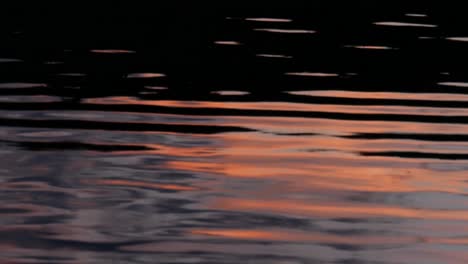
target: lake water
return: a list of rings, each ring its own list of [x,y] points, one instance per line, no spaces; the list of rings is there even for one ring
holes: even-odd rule
[[[468,263],[468,78],[466,63],[468,56],[468,20],[462,9],[453,6],[354,1],[338,4],[320,0],[315,5],[291,4],[264,6],[234,5],[202,7],[194,3],[156,7],[127,5],[61,6],[60,12],[40,4],[28,7],[16,5],[2,13],[0,32],[0,263],[254,263],[289,264],[311,263],[344,264],[437,264]]]

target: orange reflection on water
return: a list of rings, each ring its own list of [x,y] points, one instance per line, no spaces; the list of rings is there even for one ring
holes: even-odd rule
[[[131,73],[127,75],[127,78],[157,78],[164,77],[167,75],[160,73]]]
[[[273,240],[297,240],[298,237],[291,239],[291,234],[286,232],[279,232],[275,233],[270,231],[252,230],[227,230],[229,229],[221,230],[211,230],[192,230],[191,233],[197,235],[219,236],[222,237],[240,239],[250,239]]]
[[[322,118],[278,117],[266,117],[244,116],[240,113],[239,116],[220,116],[186,115],[185,118],[191,117],[184,122],[196,123],[199,124],[199,117],[206,121],[207,117],[211,121],[220,122],[224,125],[237,126],[265,131],[271,131],[289,133],[313,133],[333,135],[347,135],[351,133],[413,133],[462,134],[466,133],[468,126],[463,124],[426,123],[416,122],[380,121],[346,120],[337,120]],[[130,104],[149,105],[173,107],[227,108],[248,109],[252,108],[269,110],[277,108],[281,110],[293,110],[302,109],[301,104],[279,105],[275,105],[275,103],[234,103],[198,101],[151,101],[139,100],[133,97],[108,97],[106,98],[96,98],[84,99],[85,103],[108,104]],[[168,117],[179,117],[179,115],[163,114],[158,115]],[[335,111],[339,108],[332,108],[338,106],[331,106],[331,110]],[[379,97],[377,93],[373,94]],[[402,109],[403,112],[407,110]]]
[[[422,169],[410,169],[394,167],[386,167],[359,165],[358,160],[355,165],[337,165],[342,161],[331,158],[328,164],[315,164],[321,161],[308,162],[304,159],[293,163],[286,161],[281,161],[281,157],[274,159],[266,159],[262,157],[248,156],[245,162],[227,157],[218,162],[172,161],[166,164],[168,169],[217,174],[223,176],[238,178],[255,178],[268,179],[272,181],[282,181],[287,180],[288,184],[283,185],[285,190],[299,192],[332,190],[343,191],[376,192],[398,193],[429,192],[460,194],[465,194],[468,185],[464,180],[464,173],[455,171],[445,173],[443,178],[438,172]]]
[[[306,203],[296,200],[254,200],[231,198],[224,198],[213,201],[212,207],[220,210],[241,211],[264,212],[313,217],[320,218],[367,218],[371,217],[384,218],[399,218],[422,219],[445,220],[453,220],[468,221],[468,211],[464,210],[439,210],[417,209],[398,207],[384,206],[386,205],[352,203],[328,204],[321,202],[320,204]]]
[[[394,244],[415,243],[419,239],[410,237],[400,236],[351,236],[348,235],[344,236],[315,232],[305,231],[301,232],[290,230],[259,230],[237,229],[195,229],[190,232],[195,235],[199,235],[219,237],[231,239],[252,240],[259,240],[293,242],[316,242],[330,244],[351,244],[355,245],[357,244],[361,245],[382,244]]]
[[[315,118],[277,117],[259,117],[237,116],[231,116],[222,118],[224,125],[241,126],[264,131],[272,131],[278,133],[314,133],[324,135],[347,135],[355,133],[394,133],[441,134],[465,134],[468,128],[468,126],[463,124],[424,123],[412,122],[378,121],[346,120],[339,120]]]
[[[215,151],[218,155],[209,160],[171,160],[164,164],[167,169],[182,171],[207,173],[236,178],[254,178],[269,179],[273,181],[287,181],[288,185],[283,187],[290,191],[327,190],[399,193],[408,192],[439,192],[455,194],[465,194],[468,184],[465,180],[465,172],[460,170],[445,171],[442,178],[440,171],[422,167],[426,162],[432,166],[447,166],[447,162],[435,160],[413,159],[401,159],[389,157],[365,157],[353,154],[339,152],[344,149],[359,151],[360,148],[375,151],[390,150],[392,141],[387,142],[388,146],[372,142],[348,140],[330,137],[287,137],[254,133],[228,133],[214,136],[224,143]],[[408,143],[408,151],[417,151],[425,142],[413,142]],[[450,167],[463,166],[464,161],[450,161]],[[317,151],[307,151],[307,148],[317,148]],[[427,143],[430,148],[433,143]],[[375,143],[375,149],[371,148]],[[403,146],[405,141],[400,142]]]
[[[134,180],[114,179],[98,179],[94,180],[89,179],[84,182],[88,184],[105,185],[111,186],[134,187],[138,187],[152,189],[159,189],[171,191],[193,191],[198,189],[196,188],[182,185],[170,184],[154,183]]]
[[[177,147],[168,145],[154,144],[147,144],[146,147],[153,149],[147,153],[156,155],[161,154],[173,157],[210,157],[218,154],[215,147],[211,146],[207,146],[201,145],[193,146],[189,148],[185,147]]]
[[[401,151],[437,151],[437,153],[466,153],[468,149],[468,144],[463,142],[445,142],[399,139],[382,139],[370,141],[366,139],[352,139],[339,137],[320,135],[308,135],[304,136],[286,135],[275,135],[263,133],[231,133],[220,136],[224,142],[229,141],[229,146],[233,146],[227,152],[223,149],[219,150],[222,154],[230,155],[241,154],[250,154],[260,149],[265,152],[265,155],[273,155],[276,153],[280,153],[284,155],[292,155],[297,152],[305,155],[309,152],[322,151],[320,152],[332,151],[349,152],[354,153],[376,151],[391,151],[397,149]],[[270,143],[275,141],[275,145]]]
[[[353,91],[331,90],[307,90],[303,91],[291,91],[286,93],[297,95],[312,96],[341,97],[346,98],[354,98],[361,99],[359,98],[380,99],[400,99],[405,100],[409,99],[414,100],[424,100],[447,101],[468,101],[468,96],[463,94],[434,93],[406,93],[384,92],[361,92]]]
[[[307,111],[325,113],[329,112],[334,113],[336,112],[350,114],[397,114],[430,115],[468,115],[468,110],[461,108],[424,107],[394,106],[388,106],[384,105],[380,106],[352,105],[315,104],[305,103],[277,102],[224,102],[202,101],[173,101],[169,100],[147,101],[130,98],[120,97],[113,98],[97,99],[99,103],[110,104],[134,104],[149,105],[171,107],[198,108],[238,109],[245,110],[266,110],[289,111],[296,111],[303,112]],[[96,101],[96,99],[89,99],[88,102]]]

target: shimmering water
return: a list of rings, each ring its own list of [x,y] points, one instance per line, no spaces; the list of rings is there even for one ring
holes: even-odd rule
[[[160,9],[118,3],[105,6],[62,6],[59,12],[41,5],[13,7],[2,14],[0,34],[0,263],[324,263],[357,264],[468,263],[468,77],[465,65],[468,58],[467,16],[457,7],[351,1],[340,5],[318,1],[314,7],[304,4],[255,7],[244,5],[202,7],[190,2],[182,6],[163,5]]]

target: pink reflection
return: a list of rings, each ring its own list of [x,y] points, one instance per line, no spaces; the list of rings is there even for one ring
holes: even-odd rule
[[[127,78],[157,78],[164,77],[167,75],[160,73],[132,73],[127,75]]]
[[[396,49],[391,47],[385,46],[367,45],[357,45],[355,46],[351,45],[347,45],[349,46],[344,46],[346,47],[358,49],[371,50],[389,50]]]
[[[399,22],[376,22],[373,24],[381,26],[403,27],[415,27],[432,28],[436,28],[437,26],[438,25],[428,24],[417,23]]]
[[[438,83],[439,85],[446,86],[460,87],[467,88],[468,86],[468,82],[442,82]]]

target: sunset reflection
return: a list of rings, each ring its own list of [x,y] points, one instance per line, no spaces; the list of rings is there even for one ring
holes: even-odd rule
[[[468,42],[466,9],[449,4],[384,1],[361,3],[354,1],[312,1],[313,8],[297,3],[239,4],[218,1],[205,6],[200,2],[156,1],[157,8],[142,3],[77,5],[61,4],[65,10],[37,0],[26,5],[7,1],[2,5],[0,59],[0,264],[44,263],[139,263],[302,264],[309,263],[344,264],[468,264],[468,93]]]
[[[256,211],[274,213],[282,213],[320,218],[346,217],[347,218],[407,218],[445,220],[457,220],[464,221],[468,220],[468,213],[463,210],[452,210],[448,212],[445,210],[433,210],[415,209],[399,207],[391,207],[387,206],[358,204],[354,205],[350,204],[306,204],[293,200],[271,200],[267,201],[257,200],[231,199],[221,199],[214,202],[213,207],[224,210],[247,211]]]
[[[209,236],[228,239],[251,240],[292,242],[301,243],[311,242],[324,244],[369,245],[373,245],[377,244],[384,245],[401,245],[420,242],[420,239],[412,237],[384,235],[380,236],[358,235],[354,236],[329,234],[325,233],[311,232],[292,232],[289,230],[237,230],[233,229],[225,230],[208,229],[206,230],[192,230],[191,233],[195,235]],[[435,238],[433,239],[428,238],[424,243],[429,243],[433,242],[450,244],[457,243],[466,244],[466,241],[455,239],[439,240]]]

